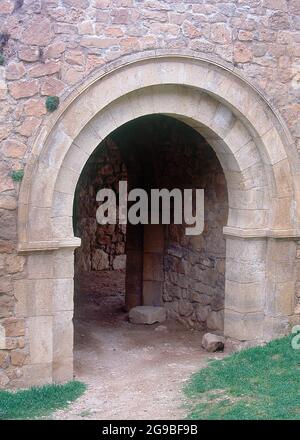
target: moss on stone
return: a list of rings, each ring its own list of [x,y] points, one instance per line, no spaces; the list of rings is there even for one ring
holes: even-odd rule
[[[22,181],[24,175],[24,171],[22,170],[13,170],[11,173],[11,177],[13,181],[18,182]]]
[[[48,96],[46,100],[46,107],[47,111],[52,112],[54,112],[59,106],[59,101],[60,103],[59,97],[55,96]]]

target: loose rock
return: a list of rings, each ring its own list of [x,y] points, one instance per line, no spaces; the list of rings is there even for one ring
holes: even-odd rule
[[[216,335],[211,333],[207,333],[203,336],[202,341],[202,345],[205,350],[209,352],[223,351],[224,347],[225,339],[223,336]]]

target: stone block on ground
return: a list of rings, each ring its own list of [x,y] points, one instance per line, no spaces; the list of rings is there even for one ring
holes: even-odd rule
[[[168,330],[167,326],[163,325],[160,325],[156,327],[155,330],[156,332],[165,333],[163,332],[168,332]]]
[[[138,324],[148,324],[161,323],[166,320],[166,311],[164,307],[154,306],[136,306],[130,310],[129,315],[129,319],[131,323]]]
[[[210,333],[205,333],[202,339],[202,346],[205,350],[209,352],[222,351],[224,348],[225,338],[222,336],[217,335]]]

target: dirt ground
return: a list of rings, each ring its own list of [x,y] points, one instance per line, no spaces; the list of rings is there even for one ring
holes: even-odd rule
[[[185,329],[173,322],[167,322],[162,325],[156,324],[147,326],[128,323],[128,316],[123,307],[123,298],[120,292],[113,296],[108,292],[100,298],[91,291],[80,297],[74,324],[75,330],[75,359],[74,364],[75,378],[87,384],[88,388],[85,394],[66,410],[57,411],[54,415],[53,419],[124,419],[182,419],[186,414],[184,395],[181,389],[194,371],[206,366],[208,359],[223,357],[223,353],[206,353],[201,347],[202,333]]]

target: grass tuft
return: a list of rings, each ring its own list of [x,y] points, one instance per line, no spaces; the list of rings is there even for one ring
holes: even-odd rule
[[[59,97],[55,96],[48,96],[46,100],[45,104],[47,111],[52,112],[54,112],[59,106],[60,101]]]
[[[13,181],[17,182],[21,182],[24,176],[24,170],[13,170],[10,175]]]
[[[300,419],[300,350],[296,350],[291,347],[292,335],[271,342],[262,347],[250,348],[234,354],[224,359],[210,362],[208,367],[194,374],[186,387],[185,392],[189,399],[188,407],[189,411],[188,418],[196,420],[213,419],[231,419],[235,420],[248,419]]]
[[[65,408],[84,393],[86,389],[86,385],[78,381],[72,381],[62,385],[47,385],[40,387],[33,387],[29,389],[14,392],[10,391],[0,391],[0,420],[17,419],[31,419],[42,418],[49,415],[56,410]]]

